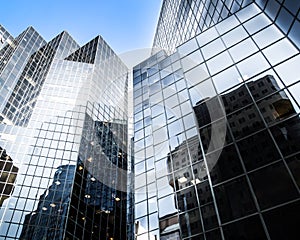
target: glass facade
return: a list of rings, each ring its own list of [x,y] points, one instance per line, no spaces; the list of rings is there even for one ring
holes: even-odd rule
[[[0,24],[0,239],[39,239],[174,240],[230,240],[234,239],[257,240],[298,239],[299,232],[297,228],[300,221],[300,77],[299,0],[164,0],[153,44],[152,56],[133,68],[133,97],[134,139],[128,134],[129,70],[100,35],[80,47],[67,32],[63,32],[47,43],[34,28],[29,27],[15,38]]]
[[[134,97],[135,187],[135,216],[136,236],[138,240],[151,239],[203,239],[207,240],[258,239],[298,239],[299,233],[298,227],[300,206],[299,177],[300,162],[299,157],[300,123],[299,112],[300,78],[298,69],[300,65],[299,42],[299,35],[293,34],[293,27],[299,25],[299,4],[294,1],[272,1],[174,1],[164,1],[157,31],[167,36],[165,40],[166,50],[155,53],[148,59],[136,66],[133,71]],[[177,42],[176,37],[166,31],[174,28],[166,22],[161,23],[169,13],[166,9],[177,6],[181,2],[197,6],[198,2],[207,2],[211,5],[239,2],[239,8],[203,28],[200,33],[176,48],[171,55],[167,55]],[[290,22],[282,22],[279,17],[281,11],[286,12]],[[160,41],[157,34],[154,43]],[[183,30],[180,34],[189,34]]]
[[[190,0],[186,1],[178,0],[164,0],[163,3],[153,43],[153,53],[162,49],[170,53],[174,52],[176,47],[228,17],[242,9],[246,6],[254,2],[258,4],[257,5],[286,35],[289,38],[299,47],[300,43],[300,39],[297,33],[300,26],[299,22],[300,18],[298,13],[299,5],[299,1],[289,0]]]
[[[130,170],[132,162],[131,152],[128,151],[127,128],[127,107],[128,69],[103,39],[99,35],[81,48],[67,32],[63,32],[47,43],[31,26],[15,39],[1,26],[0,65],[1,97],[0,139],[0,239],[132,239],[133,235],[132,227],[127,223],[132,216],[132,193],[128,193],[127,188],[131,185]]]

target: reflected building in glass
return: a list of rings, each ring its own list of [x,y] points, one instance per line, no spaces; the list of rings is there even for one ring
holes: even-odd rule
[[[0,94],[0,190],[0,239],[9,239],[133,239],[132,225],[128,223],[128,216],[132,216],[132,194],[126,191],[131,188],[130,168],[132,157],[128,154],[127,131],[127,107],[128,69],[103,39],[99,36],[80,47],[67,32],[63,32],[47,43],[31,26],[15,39],[0,25],[0,81],[1,85]]]
[[[133,72],[134,80],[135,202],[136,240],[151,239],[203,239],[207,240],[258,239],[297,239],[299,235],[298,227],[300,206],[300,146],[300,120],[299,115],[300,77],[298,69],[300,65],[299,36],[294,33],[299,27],[299,4],[294,1],[169,1],[165,0],[163,5],[154,45],[167,50],[157,52],[134,68]],[[192,33],[187,32],[189,21],[177,21],[186,18],[186,14],[191,21],[191,25],[199,28],[198,32]],[[227,9],[227,14],[222,15],[223,9]],[[200,11],[196,6],[202,6]]]

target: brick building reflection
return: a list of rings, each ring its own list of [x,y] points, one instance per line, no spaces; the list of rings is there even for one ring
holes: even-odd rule
[[[198,123],[200,135],[212,183],[214,185],[244,174],[244,167],[248,171],[262,166],[277,160],[280,158],[269,135],[265,129],[268,125],[280,149],[284,155],[298,151],[300,138],[300,122],[292,103],[286,92],[281,90],[273,76],[267,75],[255,81],[248,82],[239,87],[219,96],[222,101],[216,97],[203,99],[193,107]],[[181,231],[182,237],[190,236],[202,232],[204,227],[206,231],[218,226],[217,217],[210,186],[206,174],[206,167],[198,138],[195,136],[184,141],[169,153],[167,162],[169,174],[169,183],[176,192],[177,207],[180,214],[178,221]],[[224,202],[230,206],[223,215],[239,216],[241,209],[235,207],[235,202],[239,202],[246,210],[250,203],[248,198],[243,193],[243,185],[234,189],[235,194],[230,196],[230,202],[225,194],[216,192],[216,199],[221,210]],[[220,107],[223,101],[227,122],[231,130],[227,127],[224,147],[210,146],[211,140],[212,127],[221,127],[224,116]],[[221,112],[214,112],[214,116],[220,116],[212,126],[210,110]],[[238,140],[238,150],[232,139]],[[281,186],[274,186],[275,190]],[[200,209],[197,208],[199,200]]]

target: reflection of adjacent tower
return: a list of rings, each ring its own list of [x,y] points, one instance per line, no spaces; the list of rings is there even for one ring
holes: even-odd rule
[[[280,89],[276,81],[272,75],[268,75],[264,77],[255,81],[248,82],[247,87],[250,91],[254,99],[257,100],[266,96],[269,95],[269,97],[265,98],[257,103],[259,109],[267,123],[271,123],[281,119],[295,113],[295,111],[292,106],[291,102],[285,92],[277,92],[276,94],[270,95],[271,94],[274,93]],[[260,117],[257,113],[257,110],[255,105],[249,105],[252,102],[251,98],[249,94],[247,94],[247,90],[245,84],[239,88],[227,94],[222,95],[223,100],[226,112],[233,112],[237,109],[240,109],[248,105],[248,107],[231,115],[227,118],[234,134],[240,134],[245,135],[250,133],[261,127]]]
[[[17,167],[13,165],[13,161],[9,155],[7,155],[6,151],[0,147],[0,208],[2,205],[4,200],[10,197],[14,187],[14,183],[18,172],[18,168]]]
[[[118,176],[118,168],[123,169],[126,173],[127,167],[127,163],[126,144],[122,143],[121,139],[117,139],[119,135],[126,137],[126,133],[120,134],[120,133],[126,130],[125,125],[120,123],[113,123],[94,121],[87,114],[82,138],[77,165],[66,165],[60,166],[54,175],[52,185],[40,197],[37,209],[29,214],[25,216],[24,226],[22,230],[21,239],[73,239],[109,239],[117,239],[121,240],[126,238],[127,218],[127,191],[123,192],[118,189],[118,186],[127,185],[125,176]],[[115,167],[104,167],[111,163]],[[109,179],[110,185],[103,179]]]
[[[284,91],[278,92],[279,88],[273,76],[268,75],[255,81],[251,81],[228,93],[221,95],[224,106],[227,121],[231,127],[232,133],[235,138],[242,138],[260,130],[264,127],[262,116],[268,125],[289,117],[293,115],[295,111],[290,100]],[[193,108],[198,122],[200,134],[209,167],[212,182],[215,183],[222,181],[234,176],[238,172],[242,173],[242,170],[236,156],[236,151],[234,146],[230,144],[231,142],[228,131],[225,143],[226,146],[221,149],[217,149],[213,147],[209,149],[209,145],[211,141],[211,128],[210,111],[214,110],[213,106],[220,104],[217,98],[209,98],[200,102]],[[247,147],[245,151],[251,152],[253,157],[248,165],[258,165],[269,160],[273,153],[273,149],[265,144],[266,139],[258,134],[248,139]],[[277,134],[285,138],[280,144],[292,145],[299,136],[291,136],[296,132],[284,126],[289,126],[288,121],[299,121],[292,118],[277,126],[278,129]],[[257,105],[254,105],[252,98],[256,99]],[[212,162],[217,155],[217,162]],[[285,135],[289,134],[289,140]]]
[[[198,155],[199,147],[199,143],[198,138],[199,137],[195,136],[183,142],[179,145],[168,155],[167,162],[168,172],[170,173],[169,178],[169,183],[172,187],[176,193],[177,202],[175,201],[177,207],[179,211],[179,213],[187,211],[187,210],[196,208],[197,204],[197,198],[195,190],[196,189],[189,187],[200,182],[198,177],[198,173],[200,173],[200,169],[194,168],[195,180],[193,174],[190,167],[186,167],[190,165],[190,153],[192,157]],[[191,225],[194,228],[200,228],[201,223],[199,220],[199,214],[190,214],[186,213],[179,215],[179,220],[178,217],[169,218],[165,225],[169,227],[161,232],[161,236],[168,229],[172,229],[173,231],[169,233],[168,237],[162,239],[180,239],[179,230],[180,228],[183,235],[192,235]],[[176,218],[178,222],[174,226],[170,226],[170,222],[175,219]],[[173,238],[178,229],[178,238]],[[160,226],[164,223],[160,218]],[[188,144],[189,148],[186,148]]]
[[[79,158],[70,205],[69,215],[67,223],[66,239],[71,239],[75,236],[81,239],[126,239],[127,201],[127,191],[119,191],[119,186],[127,186],[127,176],[120,176],[120,173],[127,173],[127,163],[126,144],[123,143],[122,136],[126,138],[126,125],[119,123],[112,123],[95,121],[87,115],[79,152]]]
[[[295,112],[290,99],[284,92],[278,92],[279,88],[273,76],[268,75],[256,81],[250,82],[226,94],[220,95],[223,100],[228,123],[230,124],[233,134],[237,139],[246,137],[262,129],[264,124],[262,118],[269,124],[284,120],[281,124],[276,125],[276,129],[272,129],[273,134],[279,139],[282,138],[281,145],[294,146],[300,137],[295,134],[299,132],[299,124],[290,124],[290,122],[299,121],[299,118],[292,117]],[[185,212],[198,206],[197,201],[203,202],[201,209],[202,219],[205,225],[210,221],[214,221],[216,214],[214,208],[209,205],[212,201],[209,184],[206,180],[206,171],[202,153],[199,144],[198,135],[181,143],[173,151],[169,153],[167,162],[169,175],[169,183],[176,193],[178,211],[186,213],[180,215],[179,222],[182,233],[187,232],[187,235],[192,235],[190,225],[195,228],[195,224],[200,222],[200,215],[192,217]],[[237,152],[235,145],[233,144],[228,131],[226,138],[224,147],[218,148],[211,143],[212,127],[222,127],[218,119],[213,126],[211,120],[211,111],[215,111],[213,115],[222,117],[222,113],[216,113],[220,108],[220,103],[218,98],[207,98],[197,103],[194,110],[198,123],[200,135],[205,153],[205,157],[213,185],[237,176],[244,173]],[[271,161],[272,148],[265,144],[266,139],[258,134],[254,134],[251,138],[247,138],[246,150],[254,152],[250,154],[251,158],[250,163],[244,158],[245,165],[250,169],[253,166],[258,166]],[[231,208],[229,214],[236,214],[239,210],[234,206],[242,203],[246,207],[248,202],[247,198],[236,197],[233,195],[230,200]],[[243,194],[244,189],[242,185],[236,187],[235,192]],[[218,195],[223,201],[227,201],[226,196]],[[251,98],[255,98],[257,105],[252,104],[254,100]],[[192,162],[193,168],[188,167]],[[194,187],[193,185],[196,185],[197,194]],[[206,208],[204,212],[202,208]]]
[[[180,239],[180,227],[177,215],[167,215],[165,216],[160,218],[160,226],[159,226],[161,231],[160,234],[160,240],[175,240]]]
[[[52,184],[40,197],[38,205],[36,210],[25,216],[24,226],[21,234],[20,239],[29,239],[33,240],[46,239],[62,239],[64,232],[64,228],[66,221],[69,203],[70,203],[70,195],[72,190],[72,186],[74,177],[75,167],[74,165],[64,165],[57,168],[59,169],[55,172]]]

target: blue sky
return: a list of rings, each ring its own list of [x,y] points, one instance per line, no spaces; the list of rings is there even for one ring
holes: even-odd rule
[[[9,0],[2,2],[1,7],[0,23],[14,36],[16,36],[29,26],[32,26],[48,41],[64,30],[68,31],[81,46],[96,36],[100,34],[117,53],[121,53],[132,50],[142,48],[148,48],[152,46],[153,39],[162,1],[162,0],[83,0],[61,0],[43,1],[34,0],[28,1]]]

